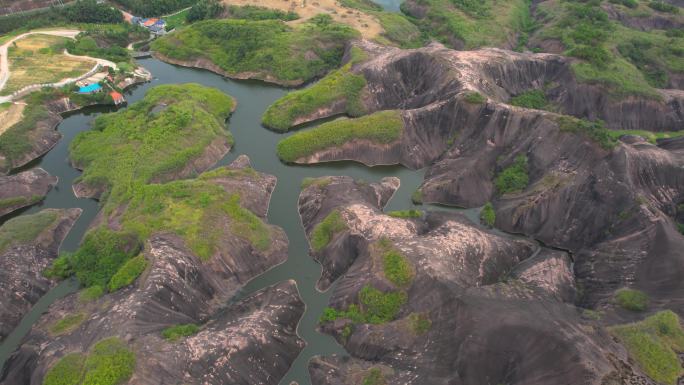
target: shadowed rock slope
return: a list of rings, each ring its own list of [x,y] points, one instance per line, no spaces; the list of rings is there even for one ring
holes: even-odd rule
[[[376,378],[391,384],[559,384],[596,384],[653,383],[632,364],[625,351],[594,321],[583,319],[581,310],[573,306],[577,291],[568,253],[544,248],[529,242],[499,235],[476,225],[457,213],[428,212],[419,217],[404,219],[384,215],[381,210],[398,185],[396,180],[388,179],[376,184],[359,183],[347,177],[327,177],[302,191],[299,204],[303,222],[312,243],[313,255],[322,263],[324,271],[322,286],[339,277],[327,310],[322,317],[322,330],[335,336],[352,357],[318,357],[311,361],[309,369],[314,384],[356,384]],[[316,238],[332,207],[339,212],[343,226],[339,226],[322,249],[315,250]]]

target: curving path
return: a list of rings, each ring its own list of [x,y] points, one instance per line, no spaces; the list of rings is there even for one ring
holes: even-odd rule
[[[83,31],[77,30],[59,29],[61,30],[44,30],[28,32],[15,37],[0,46],[0,91],[4,88],[7,81],[10,75],[10,71],[8,57],[8,50],[11,44],[30,35],[39,34],[43,34],[64,37],[73,39]],[[117,70],[117,65],[110,61],[103,59],[86,56],[78,56],[69,54],[65,49],[64,54],[71,57],[91,60],[102,66],[109,66]],[[56,83],[55,86],[63,86],[73,81],[75,79],[66,79]],[[0,96],[0,103],[11,101],[12,99],[11,95],[6,96]]]

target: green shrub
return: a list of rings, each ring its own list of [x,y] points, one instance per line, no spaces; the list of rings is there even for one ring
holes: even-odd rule
[[[199,326],[192,324],[185,324],[181,325],[177,325],[167,328],[162,331],[162,336],[167,340],[174,342],[184,337],[193,336],[191,335],[197,334],[200,330]]]
[[[83,371],[86,355],[79,353],[71,353],[61,358],[46,374],[43,380],[43,385],[78,385],[82,383]]]
[[[366,81],[363,75],[357,75],[351,72],[351,62],[341,68],[332,72],[310,87],[291,92],[279,99],[266,110],[262,118],[262,122],[265,126],[278,131],[287,131],[294,126],[297,120],[313,113],[322,108],[326,108],[337,102],[344,102],[346,115],[359,116],[365,114],[365,109],[361,103],[360,98],[361,93],[366,85]]]
[[[400,139],[404,128],[403,120],[399,111],[383,111],[355,119],[339,119],[305,131],[299,132],[280,141],[277,146],[277,153],[280,159],[286,162],[293,162],[297,160],[314,154],[319,151],[340,146],[354,140],[365,140],[380,144],[386,144],[394,142]]]
[[[360,305],[351,304],[346,310],[338,310],[329,307],[325,309],[320,321],[323,322],[330,322],[340,318],[348,319],[355,323],[361,323],[382,324],[394,320],[407,300],[406,293],[399,291],[383,292],[370,286],[365,286],[359,293],[359,299]]]
[[[79,301],[83,303],[94,301],[103,296],[105,292],[103,286],[95,285],[81,290],[79,294]]]
[[[394,320],[407,299],[405,292],[390,292],[386,293],[369,286],[365,286],[359,294],[359,298],[367,323],[376,324],[382,324]]]
[[[639,3],[638,2],[637,0],[610,0],[611,3],[624,5],[625,6],[629,8],[637,8]]]
[[[370,368],[363,379],[362,385],[386,385],[387,383],[383,375],[381,370],[378,368]]]
[[[423,211],[414,209],[409,209],[411,210],[405,210],[391,211],[386,214],[388,215],[397,218],[403,218],[407,219],[412,218],[421,218],[423,215]]]
[[[61,335],[74,330],[85,320],[86,316],[84,313],[76,313],[67,315],[53,323],[50,327],[49,330],[52,335]]]
[[[678,7],[660,0],[655,0],[657,1],[650,1],[648,5],[651,8],[658,11],[668,13],[678,14],[680,11]]]
[[[327,186],[332,182],[332,178],[328,177],[323,177],[315,178],[307,177],[302,180],[301,187],[302,190],[307,188],[311,186],[316,186],[320,188],[326,187]]]
[[[465,94],[465,101],[471,104],[481,104],[485,103],[487,99],[482,95],[479,93],[475,91],[470,91]]]
[[[372,12],[371,14],[377,18],[383,29],[382,37],[386,38],[391,42],[403,48],[418,48],[424,45],[425,39],[420,30],[402,14],[389,12]]]
[[[110,280],[122,266],[140,250],[140,245],[134,235],[115,232],[101,227],[87,233],[82,244],[75,253],[64,253],[53,263],[53,267],[49,271],[53,277],[65,278],[71,275],[75,275],[81,284],[87,287],[94,286],[107,287]]]
[[[310,241],[312,249],[317,252],[320,251],[327,246],[337,232],[338,233],[346,230],[349,228],[338,210],[334,210],[326,216],[320,223],[315,226],[311,234],[311,239]]]
[[[323,75],[328,71],[340,65],[346,43],[350,40],[359,36],[358,32],[346,25],[335,23],[320,23],[315,20],[292,27],[279,20],[259,20],[224,19],[200,21],[154,41],[151,45],[152,49],[169,58],[181,60],[194,60],[198,58],[207,58],[228,74],[235,76],[245,73],[259,74],[261,78],[288,82],[301,83]]]
[[[662,384],[675,385],[683,371],[677,353],[684,352],[684,332],[681,327],[679,317],[671,311],[667,310],[656,313],[640,322],[613,327],[609,330],[617,336],[627,349],[630,355],[649,377]]]
[[[418,335],[424,334],[430,330],[432,324],[431,321],[427,315],[419,313],[411,313],[409,316],[409,320],[411,328],[414,333]]]
[[[400,287],[404,287],[410,284],[414,275],[413,268],[409,261],[401,252],[395,249],[391,249],[384,252],[383,259],[383,271],[386,278],[394,284]]]
[[[542,110],[546,109],[548,106],[548,102],[544,93],[542,90],[529,90],[511,98],[509,104],[516,106],[527,108]]]
[[[487,202],[480,212],[480,222],[489,227],[493,227],[495,223],[496,219],[496,214],[493,206],[491,202]]]
[[[146,268],[148,264],[147,261],[143,255],[138,255],[138,256],[130,259],[120,267],[116,273],[112,277],[109,282],[109,291],[113,292],[121,288],[132,284],[142,273]]]
[[[422,190],[418,189],[412,193],[411,199],[414,204],[422,204],[423,202],[423,197]]]
[[[594,122],[582,119],[578,119],[570,116],[563,116],[556,118],[561,131],[585,135],[597,143],[605,149],[609,150],[615,147],[617,141],[613,134],[604,125],[602,121]]]
[[[494,183],[497,190],[500,194],[519,192],[525,189],[529,182],[527,158],[525,155],[520,155],[515,158],[514,163],[501,171],[495,179]]]
[[[119,338],[114,337],[98,341],[91,349],[87,355],[79,353],[72,353],[61,358],[53,367],[49,369],[43,381],[43,385],[119,385],[125,383],[132,376],[135,366],[135,355]]]
[[[647,309],[648,303],[648,296],[644,293],[638,290],[624,288],[618,290],[615,295],[615,300],[618,305],[623,308],[628,310],[635,311],[643,311]]]

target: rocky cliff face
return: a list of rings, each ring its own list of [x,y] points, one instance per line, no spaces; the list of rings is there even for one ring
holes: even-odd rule
[[[177,234],[156,232],[147,241],[143,252],[149,266],[135,284],[89,303],[83,303],[76,294],[56,302],[34,328],[5,367],[2,384],[40,384],[48,371],[61,358],[70,353],[87,351],[100,340],[114,336],[124,341],[138,358],[136,368],[129,384],[195,384],[218,383],[253,384],[277,384],[305,345],[295,332],[305,307],[293,281],[287,281],[262,290],[236,302],[230,302],[241,287],[251,279],[285,260],[287,256],[287,240],[282,229],[271,226],[271,247],[265,251],[256,250],[246,240],[231,233],[223,234],[218,252],[208,261],[200,260]],[[227,176],[215,178],[212,182],[231,192],[240,192],[246,199],[240,204],[265,219],[271,194],[276,182],[275,177],[251,170],[247,157],[241,157],[225,169]],[[166,328],[184,324],[201,325],[198,333],[175,342],[164,339],[161,334]],[[72,329],[62,333],[55,333],[54,326],[62,318],[80,314],[84,319]],[[116,225],[116,218],[107,218],[107,224]]]
[[[0,186],[3,186],[0,190],[0,217],[8,214],[21,208],[29,206],[38,202],[43,199],[48,192],[57,182],[57,178],[49,174],[41,168],[35,168],[15,175],[7,176],[0,176]]]
[[[325,283],[339,277],[330,302],[333,309],[344,310],[355,304],[362,312],[371,312],[374,304],[364,300],[363,288],[372,287],[386,293],[403,292],[407,299],[392,318],[383,322],[355,320],[353,316],[323,321],[322,330],[335,336],[353,358],[320,357],[309,363],[313,384],[342,384],[361,383],[371,376],[380,376],[386,383],[409,384],[575,384],[581,377],[582,383],[593,384],[652,383],[629,362],[624,351],[593,321],[583,319],[581,310],[572,305],[576,295],[576,285],[568,253],[540,247],[527,241],[497,235],[472,223],[458,214],[428,212],[419,218],[404,219],[387,216],[380,211],[396,185],[387,180],[379,184],[364,185],[347,178],[333,178],[327,183],[315,183],[302,192],[300,203],[303,223],[309,234],[320,222],[329,207],[337,207],[348,229],[337,233],[323,250],[314,254],[323,264]],[[400,285],[393,281],[377,249],[388,243],[404,257],[410,266],[412,276],[409,283]]]
[[[45,278],[42,274],[43,270],[57,257],[60,245],[81,213],[81,209],[66,209],[62,210],[48,209],[36,214],[14,219],[7,222],[0,229],[0,340],[5,338],[14,328],[28,311],[49,289],[55,282]]]

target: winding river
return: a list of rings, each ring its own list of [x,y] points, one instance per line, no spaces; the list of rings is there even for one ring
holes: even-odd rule
[[[313,355],[346,354],[332,337],[318,333],[316,329],[319,317],[327,303],[332,290],[322,293],[314,288],[322,269],[308,254],[308,246],[298,213],[297,204],[301,181],[305,178],[329,175],[346,175],[372,182],[388,176],[400,177],[401,186],[387,206],[388,210],[412,208],[410,196],[422,182],[424,171],[412,171],[399,166],[385,166],[369,168],[353,162],[341,162],[312,166],[294,166],[281,163],[275,153],[276,143],[286,136],[264,129],[260,124],[261,116],[267,107],[287,92],[281,88],[254,81],[234,81],[206,71],[173,66],[154,59],[143,59],[138,62],[154,75],[153,81],[126,92],[129,105],[142,98],[150,87],[165,84],[192,82],[218,88],[237,99],[239,106],[228,122],[236,144],[232,150],[217,166],[229,164],[239,155],[247,154],[256,170],[277,176],[278,182],[272,196],[268,218],[270,223],[283,228],[289,240],[289,257],[287,261],[252,280],[237,295],[242,297],[267,286],[289,279],[295,279],[302,299],[306,304],[306,311],[298,327],[298,333],[306,342],[306,347],[281,382],[286,385],[296,380],[300,385],[310,384],[307,368],[308,362]],[[64,137],[49,153],[26,167],[41,167],[59,179],[57,186],[51,190],[42,204],[23,210],[21,214],[33,213],[46,208],[82,208],[83,213],[62,245],[63,252],[75,250],[98,210],[98,202],[88,199],[77,199],[72,192],[71,183],[80,173],[68,164],[68,145],[78,133],[90,129],[91,123],[98,115],[112,111],[105,108],[91,108],[66,116],[58,128]],[[0,345],[0,367],[2,366],[34,324],[53,302],[77,290],[78,284],[72,280],[63,282],[41,299],[24,318],[20,324]],[[400,2],[396,0],[378,0],[386,9],[396,11]],[[468,216],[475,217],[477,211],[467,210]]]

